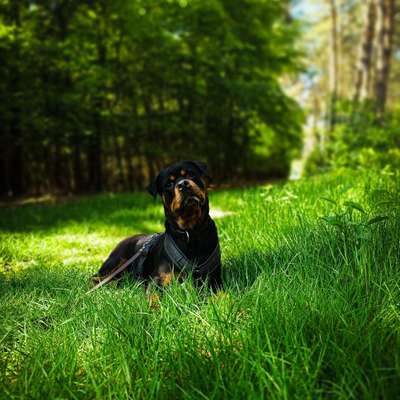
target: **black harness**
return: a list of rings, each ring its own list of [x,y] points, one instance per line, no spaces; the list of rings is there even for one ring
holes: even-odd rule
[[[163,242],[164,249],[170,261],[179,272],[186,272],[202,274],[207,273],[211,273],[219,265],[221,256],[219,244],[218,242],[216,246],[212,253],[208,257],[205,261],[200,264],[194,261],[189,260],[183,252],[179,248],[171,236],[167,232],[164,235],[164,244]]]
[[[185,272],[201,274],[210,273],[219,266],[221,254],[219,243],[218,243],[213,251],[206,260],[201,263],[191,260],[182,252],[171,235],[166,232],[164,233],[157,233],[150,236],[143,244],[139,250],[140,256],[131,263],[129,267],[136,279],[142,279],[144,274],[144,264],[150,251],[162,240],[164,250],[170,262],[173,266],[175,271],[180,272]]]
[[[144,265],[151,250],[163,239],[163,247],[168,258],[174,269],[178,272],[186,272],[200,274],[212,273],[219,265],[221,256],[219,242],[205,261],[200,264],[189,259],[179,248],[172,237],[166,232],[164,233],[156,233],[147,238],[139,249],[130,259],[125,262],[111,274],[106,277],[89,291],[87,293],[91,292],[102,286],[110,281],[125,270],[129,268],[129,269],[136,279],[140,280],[144,278]]]

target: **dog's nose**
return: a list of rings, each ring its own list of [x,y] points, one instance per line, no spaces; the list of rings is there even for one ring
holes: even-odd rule
[[[188,189],[190,186],[189,181],[186,179],[185,179],[181,181],[176,185],[179,191],[183,191],[184,189]]]

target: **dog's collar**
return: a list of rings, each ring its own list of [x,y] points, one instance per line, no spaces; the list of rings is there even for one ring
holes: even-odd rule
[[[190,239],[196,236],[201,234],[204,231],[209,228],[210,224],[211,220],[212,221],[209,215],[208,214],[206,218],[198,227],[197,225],[194,229],[188,230],[184,230],[179,228],[175,226],[171,223],[167,221],[166,228],[166,232],[170,231],[173,236],[183,237],[187,243],[191,240]]]
[[[220,262],[220,256],[221,256],[219,244],[218,242],[213,252],[209,256],[203,263],[199,264],[196,262],[189,259],[180,249],[175,242],[171,235],[169,235],[167,231],[164,236],[164,249],[168,257],[173,265],[180,271],[194,272],[202,274],[207,273],[211,273],[217,267]]]
[[[183,230],[178,228],[172,227],[171,226],[169,230],[173,233],[173,234],[183,236],[187,243],[188,243],[190,239],[190,234],[188,230]]]

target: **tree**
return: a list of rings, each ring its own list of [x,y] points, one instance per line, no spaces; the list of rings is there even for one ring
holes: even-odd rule
[[[357,72],[355,84],[354,99],[355,102],[366,100],[368,97],[372,71],[372,60],[373,46],[375,38],[376,12],[376,0],[368,0],[365,9],[366,9],[364,27],[364,31],[360,48],[360,54],[357,66]]]
[[[393,47],[393,43],[395,28],[396,0],[378,0],[378,10],[377,14],[378,26],[378,32],[377,49],[376,53],[377,57],[377,70],[375,88],[375,106],[378,116],[381,116],[385,110],[386,103],[391,62]]]
[[[338,67],[339,63],[338,38],[338,18],[337,5],[336,0],[329,0],[331,21],[330,44],[329,69],[329,96],[330,100],[329,113],[329,129],[332,131],[334,128],[336,121],[336,106],[338,94]]]

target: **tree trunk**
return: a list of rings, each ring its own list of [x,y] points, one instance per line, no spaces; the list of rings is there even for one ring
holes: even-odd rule
[[[62,145],[58,141],[56,138],[55,143],[52,147],[52,151],[51,154],[52,158],[51,181],[51,189],[59,192],[65,189],[65,179],[64,174],[66,173],[65,168],[63,164],[62,149],[61,150]]]
[[[103,122],[101,112],[104,106],[103,93],[104,87],[102,87],[93,102],[94,110],[93,121],[94,131],[89,140],[88,162],[89,172],[89,185],[91,190],[99,192],[103,190],[103,178],[102,157],[103,145],[102,147],[103,135]],[[104,33],[101,28],[101,24],[98,18],[96,21],[97,27],[96,37],[97,41],[96,45],[97,49],[97,65],[101,68],[105,67],[107,56],[107,49],[103,37]],[[105,13],[104,7],[102,8],[101,16],[104,17]]]
[[[52,132],[53,140],[53,154],[52,189],[56,191],[65,191],[68,187],[68,160],[64,160],[69,156],[64,157],[63,151],[64,145],[57,132]],[[64,45],[69,35],[69,23],[73,11],[67,0],[57,2],[53,10],[54,16],[53,16],[57,31],[55,37],[60,44]],[[71,91],[71,75],[68,67],[63,67],[58,70],[53,84],[64,96]],[[57,126],[64,129],[64,125],[66,109],[62,96],[60,96],[52,106],[52,115]],[[70,61],[69,56],[64,54],[64,62],[68,65]]]
[[[101,139],[98,134],[94,134],[90,136],[88,147],[88,156],[87,154],[88,162],[88,180],[89,188],[93,191],[101,192],[102,188],[102,172],[101,151],[102,147],[101,143]]]
[[[80,193],[83,189],[84,185],[83,172],[81,154],[81,141],[79,135],[75,134],[72,139],[73,159],[73,163],[72,170],[73,168],[73,173],[74,191]]]
[[[369,95],[369,91],[372,68],[372,58],[374,38],[375,34],[376,16],[376,0],[369,0],[366,6],[366,17],[364,26],[365,26],[360,49],[360,54],[357,69],[356,81],[354,95],[354,101],[356,102],[366,100]]]
[[[123,149],[124,156],[125,160],[127,179],[126,189],[130,191],[132,191],[133,190],[135,185],[134,180],[134,171],[132,163],[132,159],[133,157],[131,153],[131,149],[127,140],[126,136],[125,139]]]
[[[377,58],[377,73],[375,87],[375,110],[378,117],[382,115],[385,110],[388,89],[388,85],[393,47],[393,42],[395,26],[396,0],[378,0],[377,16],[378,24]]]
[[[6,148],[5,141],[1,140],[0,139],[0,144],[2,149],[0,153],[0,196],[9,194],[8,193],[9,187],[9,180],[8,182],[9,176],[7,170],[9,162],[8,161],[8,150],[6,150]],[[4,133],[4,132],[0,130],[1,139],[3,139]]]
[[[118,178],[117,181],[116,189],[119,190],[126,190],[126,182],[125,171],[123,163],[123,158],[121,149],[116,132],[112,131],[112,139],[114,150],[114,155],[117,169],[116,174]]]
[[[329,84],[330,96],[329,119],[329,127],[331,131],[333,130],[336,122],[336,106],[338,91],[338,60],[339,56],[338,51],[338,20],[337,5],[336,0],[329,0],[331,19],[330,47],[329,70]]]
[[[10,110],[12,114],[9,133],[10,137],[11,148],[8,159],[8,167],[7,165],[9,187],[7,192],[12,195],[19,195],[24,193],[26,189],[24,185],[24,159],[23,138],[21,122],[22,116],[22,112],[20,104],[20,100],[16,97],[12,102]],[[21,29],[20,6],[19,2],[16,1],[12,3],[12,19],[16,27],[13,52],[16,60],[20,60],[20,51],[19,34]],[[10,82],[10,87],[13,93],[18,93],[21,89],[21,83],[20,69],[16,66],[13,70]]]

